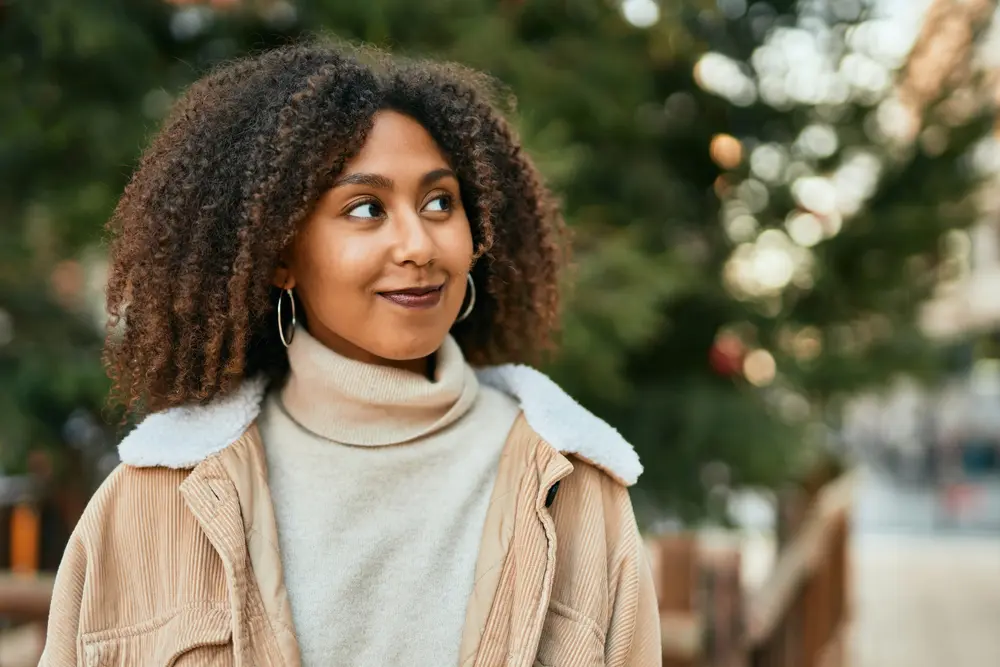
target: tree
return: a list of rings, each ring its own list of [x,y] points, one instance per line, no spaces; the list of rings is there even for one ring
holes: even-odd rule
[[[637,496],[652,517],[670,514],[692,521],[706,514],[714,485],[781,485],[815,449],[814,425],[835,414],[838,396],[886,381],[894,372],[932,373],[937,355],[915,328],[915,312],[947,264],[941,237],[975,219],[970,197],[982,177],[969,162],[992,122],[973,71],[943,82],[934,98],[910,107],[894,83],[906,50],[886,50],[881,27],[865,2],[707,0],[657,4],[650,0],[437,0],[415,6],[405,0],[347,3],[316,0],[250,0],[216,3],[82,0],[0,4],[2,88],[18,92],[0,113],[0,211],[4,218],[0,307],[13,315],[15,341],[35,340],[33,317],[12,306],[50,292],[52,268],[92,247],[146,136],[181,88],[217,61],[319,30],[404,52],[460,61],[499,77],[519,99],[514,122],[563,202],[577,241],[562,353],[547,367],[571,394],[620,429],[638,448],[647,468]],[[64,403],[34,403],[23,399],[24,369],[31,367],[36,387],[68,367],[48,350],[71,339],[38,345],[35,366],[10,355],[15,372],[3,376],[13,400],[3,409],[30,416],[35,424],[58,424],[75,402],[95,408],[106,387],[93,369],[95,339],[83,337],[69,347],[84,363]],[[59,441],[58,428],[28,432],[0,426],[3,442]],[[53,305],[47,326],[63,331],[76,317]],[[906,119],[912,131],[900,134],[892,117]],[[972,28],[984,25],[984,14],[969,17]]]

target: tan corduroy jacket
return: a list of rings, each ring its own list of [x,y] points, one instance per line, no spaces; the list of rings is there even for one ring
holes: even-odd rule
[[[57,576],[42,667],[298,666],[300,659],[284,583],[262,445],[254,422],[265,385],[253,380],[235,394],[210,406],[174,410],[150,416],[125,439],[120,448],[123,463],[99,489],[74,533]],[[516,396],[523,409],[507,440],[487,515],[460,647],[460,667],[523,667],[652,666],[661,664],[658,612],[652,580],[626,488],[642,471],[634,452],[613,429],[585,411],[542,374],[524,367],[502,366],[479,372],[480,380]]]

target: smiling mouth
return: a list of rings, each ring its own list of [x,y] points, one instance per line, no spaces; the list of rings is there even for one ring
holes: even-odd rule
[[[438,285],[415,287],[399,290],[379,292],[378,295],[399,306],[412,309],[424,309],[433,307],[440,302],[444,285]]]

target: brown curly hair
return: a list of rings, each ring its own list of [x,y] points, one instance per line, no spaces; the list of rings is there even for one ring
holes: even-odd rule
[[[281,253],[349,159],[360,150],[379,110],[390,109],[407,114],[425,126],[458,174],[464,207],[468,211],[477,257],[472,276],[480,290],[473,314],[451,331],[472,365],[537,361],[542,351],[551,350],[559,318],[559,276],[566,250],[563,221],[552,196],[495,103],[496,88],[486,76],[453,64],[395,58],[372,50],[315,41],[286,47],[227,63],[192,85],[180,100],[142,158],[108,225],[113,237],[108,292],[109,330],[104,359],[115,388],[111,396],[133,413],[207,401],[232,390],[244,378],[263,373],[278,381],[287,373],[287,357],[279,340],[275,310],[278,294],[270,282]]]

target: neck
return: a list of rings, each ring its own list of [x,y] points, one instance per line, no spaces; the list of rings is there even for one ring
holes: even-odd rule
[[[434,355],[419,357],[412,359],[392,359],[381,357],[342,337],[326,327],[321,325],[310,329],[309,334],[326,348],[345,358],[371,365],[382,366],[407,371],[425,377],[431,378],[433,371],[433,359]]]
[[[445,427],[459,418],[470,408],[477,394],[478,384],[474,372],[465,362],[457,343],[450,336],[432,357],[421,359],[422,369],[366,362],[343,355],[328,347],[302,329],[296,335],[288,349],[290,374],[278,397],[290,417],[306,430],[329,440],[349,445],[379,445],[398,444],[416,439]]]

